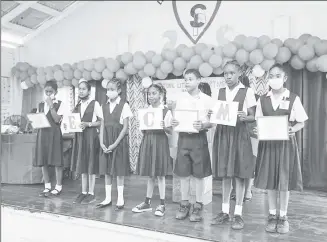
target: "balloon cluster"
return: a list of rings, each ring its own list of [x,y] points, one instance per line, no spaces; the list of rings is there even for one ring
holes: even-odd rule
[[[203,77],[207,77],[213,74],[218,75],[223,74],[223,67],[226,62],[231,60],[235,60],[241,65],[246,65],[252,67],[254,75],[261,76],[267,71],[276,63],[283,64],[287,62],[295,69],[299,70],[305,68],[312,72],[327,72],[327,40],[322,40],[318,37],[307,34],[303,34],[298,39],[290,38],[284,41],[284,42],[277,38],[273,39],[265,35],[258,37],[240,35],[236,36],[234,40],[222,46],[213,47],[202,43],[197,44],[191,47],[182,44],[173,49],[167,48],[160,53],[149,51],[145,53],[138,51],[135,53],[126,52],[114,58],[100,58],[81,61],[72,65],[66,64],[49,67],[35,69],[26,63],[18,63],[14,70],[14,74],[23,82],[22,87],[26,88],[38,83],[42,86],[48,81],[53,79],[57,81],[59,87],[72,85],[77,87],[79,79],[83,78],[87,80],[103,80],[102,86],[106,85],[106,81],[114,77],[118,78],[124,82],[132,75],[138,74],[142,78],[148,77],[160,79],[166,79],[169,74],[181,77],[185,69],[197,69]]]

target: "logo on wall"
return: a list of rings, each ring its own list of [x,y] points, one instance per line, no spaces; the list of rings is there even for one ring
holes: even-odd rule
[[[193,43],[196,44],[208,29],[212,23],[221,5],[221,1],[198,1],[198,4],[194,1],[172,1],[173,8],[174,14],[178,24],[183,31]]]

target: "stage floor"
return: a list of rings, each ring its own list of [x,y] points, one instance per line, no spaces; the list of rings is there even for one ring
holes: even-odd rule
[[[162,218],[155,217],[154,213],[148,212],[141,214],[135,214],[131,211],[133,207],[144,200],[146,188],[146,179],[135,176],[133,176],[125,180],[125,206],[124,210],[118,212],[114,210],[114,206],[100,210],[94,208],[95,204],[91,205],[73,205],[73,201],[80,191],[80,181],[76,181],[66,180],[63,187],[64,189],[60,197],[56,198],[44,198],[38,197],[38,193],[43,189],[43,185],[14,185],[2,184],[1,189],[2,205],[7,206],[16,207],[32,211],[41,211],[73,217],[83,218],[155,231],[212,241],[240,241],[263,242],[267,241],[275,242],[279,241],[298,242],[316,242],[327,241],[327,193],[315,191],[305,191],[302,193],[293,192],[291,196],[288,215],[291,228],[289,233],[285,235],[273,234],[269,234],[265,232],[265,226],[267,215],[267,196],[263,191],[254,189],[252,201],[245,203],[243,209],[245,228],[241,231],[233,231],[230,226],[210,226],[211,219],[221,208],[221,185],[219,181],[214,181],[214,192],[213,203],[204,207],[204,220],[199,223],[191,223],[189,220],[181,221],[175,219],[175,213],[178,208],[178,204],[172,202],[172,179],[167,179],[167,200],[166,215]],[[101,178],[96,180],[96,188],[97,202],[101,202],[104,197],[104,179]],[[158,188],[156,187],[152,201],[152,205],[154,209],[159,202]],[[117,196],[116,189],[113,189],[113,203],[115,204]],[[231,206],[232,212],[236,202],[232,202]]]

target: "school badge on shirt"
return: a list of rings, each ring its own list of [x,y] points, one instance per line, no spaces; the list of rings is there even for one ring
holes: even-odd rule
[[[221,5],[221,1],[172,1],[173,8],[174,14],[178,24],[183,31],[194,44],[196,44],[204,34],[210,26],[214,19]]]

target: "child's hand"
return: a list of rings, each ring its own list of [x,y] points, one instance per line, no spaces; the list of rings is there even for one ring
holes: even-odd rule
[[[171,127],[175,127],[179,125],[179,123],[176,119],[172,119],[171,125],[173,126]]]
[[[48,96],[45,101],[47,104],[49,108],[53,106],[53,104],[52,100],[50,96]]]
[[[63,127],[66,131],[67,129],[68,128],[66,123],[63,123]]]
[[[289,136],[294,136],[295,134],[295,129],[294,131],[293,127],[289,127]]]
[[[165,124],[163,120],[160,122],[160,126],[163,128],[165,128]]]
[[[113,145],[109,145],[108,150],[107,148],[108,153],[113,151],[116,147],[116,145],[112,144]]]
[[[106,154],[107,148],[104,144],[100,144],[101,147],[104,153],[105,152]]]
[[[83,131],[87,126],[88,128],[88,123],[86,122],[81,122],[80,125],[80,127]]]
[[[253,133],[257,136],[258,135],[257,128],[256,126],[254,129],[253,127]]]
[[[199,131],[203,128],[203,124],[202,121],[198,120],[199,121],[196,121],[193,123],[193,127]]]
[[[238,116],[241,121],[246,121],[247,117],[246,113],[242,111],[238,111]]]

